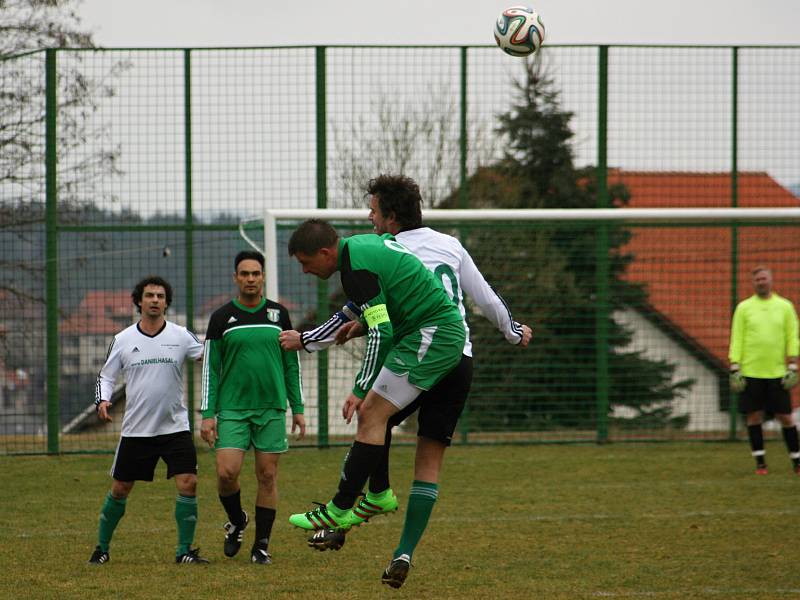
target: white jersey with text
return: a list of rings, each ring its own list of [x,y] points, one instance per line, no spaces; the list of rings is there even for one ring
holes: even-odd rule
[[[467,356],[472,356],[471,345],[464,304],[464,292],[477,304],[482,315],[495,325],[509,343],[518,344],[522,339],[522,326],[514,320],[508,307],[502,297],[493,290],[476,266],[471,256],[455,237],[436,231],[428,227],[423,227],[400,232],[393,237],[414,253],[421,261],[442,283],[450,296],[457,305],[464,321],[467,336],[464,351]]]
[[[108,350],[106,361],[97,378],[95,404],[111,400],[115,382],[121,371],[126,382],[126,404],[121,435],[129,437],[149,437],[189,430],[188,410],[183,403],[183,385],[182,366],[186,358],[197,359],[203,356],[203,345],[188,329],[166,320],[163,328],[153,336],[143,333],[137,323],[125,329],[114,337]]]

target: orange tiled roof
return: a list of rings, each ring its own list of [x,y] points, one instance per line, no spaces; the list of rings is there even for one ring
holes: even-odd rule
[[[730,227],[642,227],[633,229],[633,238],[622,250],[635,257],[627,272],[627,279],[646,284],[651,304],[684,332],[727,364],[730,321],[733,301],[731,284],[733,237]],[[770,267],[774,275],[774,291],[800,305],[800,227],[741,226],[737,230],[737,302],[753,294],[750,270],[759,263]],[[631,172],[616,170],[609,175],[609,184],[623,182],[630,191],[630,208],[730,207],[730,173]],[[800,200],[765,173],[739,173],[738,207],[800,207]]]
[[[607,184],[624,183],[631,192],[630,208],[690,208],[729,207],[733,206],[731,196],[731,173],[669,172],[623,171],[616,169],[610,169]],[[800,207],[800,200],[765,172],[739,172],[737,179],[737,206],[742,207]]]
[[[75,312],[62,322],[60,326],[61,333],[76,335],[94,334],[113,335],[120,331],[121,327],[134,321],[133,317],[135,309],[132,303],[130,291],[117,290],[111,291],[100,290],[88,292],[84,297]]]

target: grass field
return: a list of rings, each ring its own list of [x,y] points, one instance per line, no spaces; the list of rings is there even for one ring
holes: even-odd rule
[[[281,501],[271,547],[275,564],[265,568],[248,563],[252,532],[248,530],[242,552],[232,560],[222,556],[222,523],[226,520],[215,491],[212,455],[203,449],[200,459],[200,519],[196,540],[211,566],[174,565],[174,484],[163,480],[163,464],[155,482],[135,486],[111,547],[111,562],[100,567],[85,564],[96,542],[96,516],[109,485],[110,455],[1,458],[2,482],[0,489],[0,598],[295,598],[460,598],[503,599],[656,598],[662,599],[727,598],[770,599],[800,597],[800,571],[797,566],[800,478],[791,473],[786,452],[779,442],[768,443],[769,476],[755,477],[746,443],[455,447],[448,452],[440,497],[405,586],[397,591],[381,585],[379,579],[400,534],[413,463],[413,448],[395,448],[392,469],[394,487],[402,501],[399,514],[381,517],[351,533],[342,551],[319,553],[306,548],[303,533],[287,526],[288,513],[306,509],[312,500],[326,501],[334,490],[344,449],[296,450],[282,458],[280,479]],[[246,509],[253,503],[254,482],[251,457],[246,463],[242,488]]]

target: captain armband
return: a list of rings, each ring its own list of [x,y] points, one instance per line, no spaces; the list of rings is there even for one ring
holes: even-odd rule
[[[385,304],[375,305],[364,310],[363,315],[369,328],[374,328],[381,324],[390,322],[389,315]]]

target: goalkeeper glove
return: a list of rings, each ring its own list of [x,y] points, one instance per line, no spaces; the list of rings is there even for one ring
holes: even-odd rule
[[[798,378],[797,365],[793,363],[788,366],[787,372],[782,378],[781,383],[782,387],[787,391],[793,388],[798,382]]]
[[[738,364],[735,363],[730,366],[730,387],[733,392],[737,393],[741,393],[745,389],[746,385],[746,380],[742,375]]]

